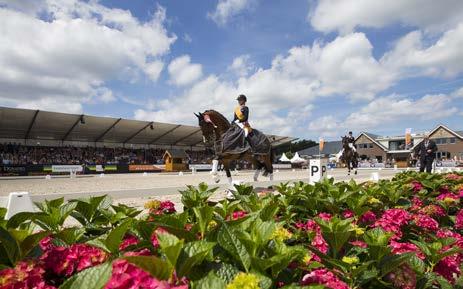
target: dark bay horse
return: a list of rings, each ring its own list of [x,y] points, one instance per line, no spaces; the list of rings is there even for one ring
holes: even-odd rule
[[[220,179],[217,173],[217,169],[219,162],[222,163],[230,184],[232,183],[232,179],[230,169],[231,162],[238,160],[245,160],[251,163],[255,169],[254,180],[256,182],[262,169],[265,169],[264,176],[268,175],[271,181],[273,178],[273,167],[272,163],[273,159],[273,152],[271,149],[266,153],[255,154],[249,150],[238,154],[229,154],[221,151],[221,141],[223,136],[230,128],[232,124],[221,114],[214,110],[208,110],[203,113],[195,114],[198,118],[199,124],[203,134],[203,139],[206,147],[214,149],[215,155],[213,162],[212,172],[215,182],[219,183]],[[268,146],[271,147],[269,140],[267,138]]]
[[[351,170],[354,169],[354,174],[357,174],[358,160],[358,155],[356,151],[352,148],[351,147],[347,137],[345,135],[342,139],[343,154],[342,154],[341,158],[345,163],[348,169],[348,175],[350,175]]]

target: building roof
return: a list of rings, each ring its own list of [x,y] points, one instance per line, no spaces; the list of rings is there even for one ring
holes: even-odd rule
[[[187,154],[186,154],[185,150],[177,149],[167,149],[164,155],[165,158],[165,155],[168,155],[173,158],[180,158],[185,159],[187,158]]]
[[[119,118],[52,112],[35,110],[0,107],[0,138],[11,139],[43,140],[64,141],[129,144],[190,146],[199,147],[203,146],[203,137],[199,127],[195,126],[135,120]],[[297,138],[285,136],[267,135],[274,146],[293,141]]]
[[[435,132],[441,128],[446,130],[452,134],[460,138],[461,139],[463,139],[463,134],[461,134],[461,131],[455,131],[451,129],[444,125],[441,124],[437,126],[428,134],[431,135],[435,133]],[[411,149],[415,149],[424,139],[421,139],[421,140],[414,144],[413,148]]]
[[[314,146],[300,151],[297,153],[302,156],[312,156],[322,154],[328,155],[337,154],[342,148],[342,142],[340,141],[333,141],[329,142],[325,142],[323,150],[319,153],[319,145]]]
[[[356,138],[354,142],[355,142],[363,135],[365,136],[382,149],[386,151],[389,150],[375,139],[379,137],[378,135],[377,135],[365,132],[361,132],[357,138]]]

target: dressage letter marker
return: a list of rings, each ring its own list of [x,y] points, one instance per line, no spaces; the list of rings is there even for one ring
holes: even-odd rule
[[[327,168],[326,164],[326,160],[317,159],[313,159],[309,161],[309,174],[310,172],[309,179],[309,184],[313,184],[320,181],[321,179],[326,177]]]

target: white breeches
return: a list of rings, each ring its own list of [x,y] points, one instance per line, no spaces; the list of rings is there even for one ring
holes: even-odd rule
[[[239,122],[237,119],[235,122],[236,126],[237,125],[242,129],[243,129],[245,133],[245,137],[247,137],[249,133],[249,128],[244,126],[244,124]]]

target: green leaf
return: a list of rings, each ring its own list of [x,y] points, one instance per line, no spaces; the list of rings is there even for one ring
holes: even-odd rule
[[[12,216],[8,221],[6,226],[8,229],[15,228],[16,228],[23,223],[27,221],[32,221],[34,220],[37,213],[31,212],[21,212]]]
[[[384,276],[398,267],[405,262],[410,260],[414,253],[403,253],[405,254],[396,255],[392,255],[384,257],[380,262],[379,265],[381,271],[381,275]]]
[[[212,220],[214,209],[214,208],[208,206],[205,206],[201,207],[195,207],[194,206],[193,211],[197,219],[197,222],[200,228],[200,231],[203,236],[206,231],[208,225],[211,220]]]
[[[166,280],[170,278],[171,267],[170,264],[164,261],[157,257],[153,256],[127,256],[122,258],[128,261],[128,262],[133,264],[152,275],[154,277],[160,280]]]
[[[71,245],[79,240],[85,233],[85,229],[83,228],[67,228],[54,235],[54,237],[59,239],[65,242],[66,244]]]
[[[43,231],[44,232],[39,232],[35,234],[30,235],[23,240],[20,245],[21,252],[21,256],[22,258],[26,257],[29,253],[31,251],[36,247],[41,240],[51,234],[51,232]]]
[[[187,275],[195,265],[200,264],[212,251],[216,243],[212,242],[202,241],[196,241],[194,242],[190,242],[185,245],[180,257],[177,262],[177,274],[182,277]]]
[[[127,219],[127,220],[123,222],[117,227],[110,232],[107,237],[105,243],[107,248],[113,253],[117,253],[119,250],[119,246],[125,234],[132,224],[132,219]]]
[[[175,267],[178,258],[182,249],[183,245],[183,240],[180,240],[175,236],[171,234],[163,232],[159,233],[157,233],[157,237],[161,248],[161,250],[166,256],[168,260],[173,267]]]
[[[230,253],[242,266],[247,273],[249,269],[251,264],[251,257],[245,247],[234,233],[230,229],[224,222],[219,230],[217,240],[220,246]]]
[[[19,246],[17,242],[14,238],[8,231],[1,227],[0,228],[0,246],[2,246],[4,250],[11,265],[13,265],[19,260],[20,256],[20,250]]]
[[[111,262],[106,262],[106,263],[84,270],[73,276],[64,282],[58,289],[102,289],[110,279],[112,271],[112,266]]]
[[[226,283],[223,279],[219,278],[212,270],[207,276],[193,283],[191,288],[194,289],[210,289],[214,288],[215,289],[220,289],[225,288],[227,284]]]

